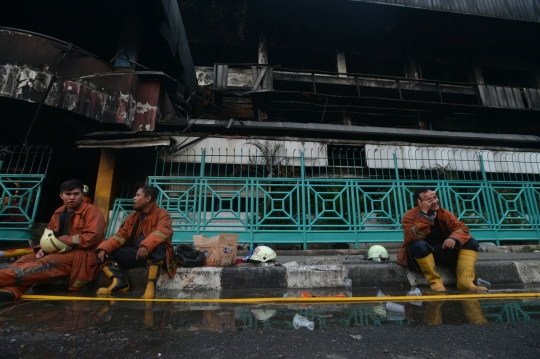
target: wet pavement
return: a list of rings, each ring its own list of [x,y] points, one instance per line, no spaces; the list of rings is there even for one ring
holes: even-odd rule
[[[293,317],[298,314],[313,322],[315,330],[330,327],[342,327],[435,324],[461,325],[468,324],[511,323],[523,321],[540,321],[540,298],[493,300],[488,299],[482,300],[432,300],[437,297],[424,290],[422,296],[412,296],[410,302],[396,302],[397,308],[392,310],[392,296],[403,296],[409,288],[356,288],[351,292],[329,289],[309,290],[310,295],[327,296],[336,294],[352,296],[375,296],[377,292],[390,297],[380,297],[380,302],[356,303],[331,303],[319,304],[309,303],[267,304],[228,304],[217,301],[208,303],[192,302],[125,302],[122,298],[134,298],[130,294],[103,301],[81,300],[22,300],[15,303],[0,303],[0,328],[15,324],[19,329],[63,331],[68,330],[105,330],[112,326],[148,327],[161,330],[172,329],[191,331],[236,331],[274,329],[293,330]],[[206,292],[163,292],[161,298],[223,298],[241,298],[300,297],[303,289],[294,291],[264,290],[256,291],[250,290],[224,291],[213,295]],[[490,293],[521,293],[540,292],[539,285],[493,288]],[[56,294],[53,289],[40,294]],[[77,295],[87,295],[90,293],[77,293]],[[447,294],[458,294],[453,292],[449,290]]]
[[[449,358],[478,357],[508,357],[539,358],[540,352],[540,298],[520,300],[470,300],[422,301],[420,295],[411,302],[400,302],[397,311],[388,310],[387,301],[356,304],[245,304],[158,302],[127,302],[112,298],[105,301],[77,300],[70,301],[48,300],[21,300],[14,304],[0,303],[0,344],[3,349],[3,358],[41,358],[46,357],[91,358],[116,356],[122,358],[178,358],[182,357],[235,358],[307,358],[320,357],[334,359],[355,358],[367,355],[372,358],[387,357],[440,357]],[[283,296],[284,292],[272,291],[221,293],[221,298],[242,296],[248,298]],[[538,290],[537,286],[495,289],[494,291],[520,292]],[[374,295],[378,288],[355,288],[351,295]],[[386,295],[404,295],[404,288],[381,288]],[[189,294],[194,299],[209,293],[170,293],[170,297]],[[293,322],[296,315],[304,318],[306,327]],[[332,290],[312,292],[318,295],[328,295]]]
[[[364,357],[367,353],[370,358],[389,357],[441,357],[448,358],[489,357],[498,358],[509,357],[537,358],[540,351],[538,343],[540,302],[513,301],[508,303],[494,302],[481,302],[480,307],[490,325],[460,325],[470,320],[464,311],[466,307],[460,302],[429,302],[433,307],[406,306],[406,318],[391,317],[381,304],[324,306],[254,306],[232,305],[219,308],[207,306],[198,310],[186,310],[183,305],[162,303],[148,306],[144,303],[56,302],[23,303],[2,314],[0,321],[0,340],[4,358],[42,358],[46,357],[85,358],[113,357],[128,358],[249,358],[308,358],[319,357],[335,359]],[[314,322],[314,330],[303,328],[295,329],[291,319],[298,314]],[[442,321],[437,323],[437,308],[442,314]],[[509,354],[504,348],[510,348]]]
[[[499,270],[482,273],[482,278],[495,281],[486,299],[438,300],[427,290],[428,286],[420,286],[423,295],[404,302],[382,297],[377,301],[362,303],[346,303],[230,304],[220,303],[218,299],[237,298],[300,297],[304,290],[317,297],[339,294],[354,297],[375,297],[379,290],[387,296],[402,296],[412,289],[409,285],[386,287],[354,287],[348,291],[343,287],[325,288],[227,289],[191,290],[185,287],[159,290],[156,295],[165,302],[125,302],[121,298],[139,298],[144,290],[142,285],[134,285],[131,291],[103,301],[83,300],[22,300],[15,303],[0,303],[0,358],[112,358],[316,358],[341,359],[366,357],[373,358],[515,358],[540,358],[540,299],[534,296],[526,299],[490,299],[489,294],[540,293],[540,284],[497,284],[494,279]],[[33,286],[27,294],[95,297],[95,288],[90,287],[75,293],[66,292],[65,286]],[[449,284],[447,294],[458,295],[455,285]],[[187,303],[167,300],[187,298],[195,301]],[[196,299],[216,298],[216,302],[204,303]],[[346,262],[354,259],[342,258]]]

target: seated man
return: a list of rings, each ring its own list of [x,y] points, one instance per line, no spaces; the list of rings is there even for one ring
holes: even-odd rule
[[[158,193],[157,189],[151,186],[145,185],[138,189],[133,200],[135,212],[131,213],[122,224],[118,232],[102,243],[96,251],[99,262],[104,262],[102,268],[107,277],[113,280],[109,287],[98,288],[97,295],[108,295],[115,291],[129,291],[129,284],[121,268],[148,267],[148,280],[146,290],[142,298],[150,299],[154,297],[155,283],[159,274],[159,270],[166,259],[169,274],[172,278],[176,271],[174,250],[171,241],[172,234],[171,217],[167,211],[158,207],[156,201]],[[106,263],[105,258],[109,259]]]
[[[60,190],[60,197],[65,204],[55,211],[49,223],[48,229],[52,230],[51,236],[63,250],[55,253],[45,253],[39,244],[34,248],[35,254],[25,255],[15,262],[7,269],[0,270],[0,300],[8,301],[20,298],[29,287],[59,277],[70,276],[69,290],[78,290],[94,279],[99,269],[96,259],[95,250],[103,239],[105,224],[104,217],[98,208],[83,201],[83,185],[77,178],[62,183]]]
[[[404,243],[397,257],[398,263],[411,269],[422,272],[429,281],[432,292],[442,292],[446,291],[440,276],[435,270],[435,264],[445,264],[456,268],[457,288],[462,291],[487,291],[485,287],[474,285],[475,272],[474,268],[478,255],[478,243],[469,233],[467,226],[458,220],[454,214],[440,207],[439,200],[434,191],[424,187],[416,190],[413,196],[416,206],[404,214],[402,222],[404,233]]]

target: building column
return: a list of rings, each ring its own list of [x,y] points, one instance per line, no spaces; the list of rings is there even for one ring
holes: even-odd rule
[[[111,197],[113,184],[113,180],[116,156],[116,149],[103,148],[101,151],[100,161],[99,165],[95,192],[94,203],[101,211],[107,224],[109,220],[109,212],[114,201]]]
[[[268,46],[267,41],[265,36],[261,34],[259,37],[258,58],[258,64],[268,64],[269,56]]]
[[[269,57],[268,44],[266,38],[264,34],[260,34],[259,36],[258,59],[258,64],[263,64],[268,65]],[[264,121],[268,120],[268,112],[264,110],[258,110],[257,116],[259,121]],[[254,77],[254,81],[256,80]]]
[[[483,76],[481,69],[480,63],[477,57],[473,52],[471,55],[471,62],[473,73],[472,73],[474,77],[473,79],[475,83],[480,84],[485,84]]]
[[[418,66],[417,58],[414,52],[411,48],[407,48],[407,63],[406,67],[407,73],[407,77],[417,79],[421,78],[420,77],[420,72]]]
[[[352,124],[351,113],[347,111],[342,111],[342,119],[341,124],[347,126],[352,126]]]
[[[340,74],[339,77],[346,77],[347,72],[346,59],[345,54],[342,52],[338,52],[337,55],[337,72]]]

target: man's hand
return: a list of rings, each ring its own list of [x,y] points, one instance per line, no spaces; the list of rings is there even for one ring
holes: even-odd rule
[[[141,246],[138,251],[136,255],[136,258],[137,260],[145,258],[149,255],[149,251],[148,250],[145,246]]]
[[[99,263],[103,263],[104,262],[106,257],[107,257],[108,253],[105,249],[99,249],[96,254],[98,259]]]
[[[451,238],[447,238],[443,243],[442,248],[445,249],[454,249],[455,245],[456,245],[456,241],[455,240]]]
[[[418,205],[420,209],[420,211],[426,214],[428,214],[431,208],[432,202],[430,201],[423,201],[419,199],[418,200]]]
[[[36,254],[36,259],[39,259],[45,256],[45,251],[44,253],[43,249],[39,249],[39,250]]]

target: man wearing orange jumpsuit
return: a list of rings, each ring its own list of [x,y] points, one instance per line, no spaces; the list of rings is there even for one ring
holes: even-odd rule
[[[165,262],[170,278],[174,277],[178,266],[171,241],[173,232],[171,217],[166,210],[158,207],[156,201],[158,190],[154,187],[146,185],[138,189],[133,199],[135,211],[128,216],[122,224],[118,232],[100,244],[96,251],[99,263],[104,263],[102,269],[106,276],[111,279],[111,286],[100,288],[96,294],[101,295],[108,295],[113,292],[130,290],[129,284],[122,270],[140,267],[148,267],[148,279],[145,293],[142,298],[154,298],[155,284],[161,268]]]
[[[436,264],[442,264],[455,268],[457,280],[457,288],[461,291],[487,291],[486,287],[474,285],[475,273],[474,267],[478,257],[478,242],[470,235],[468,227],[462,222],[458,220],[454,214],[440,206],[440,202],[434,190],[423,187],[417,189],[413,195],[416,207],[406,212],[403,217],[402,222],[404,234],[404,242],[400,251],[397,255],[398,264],[407,267],[412,270],[421,271],[428,281],[433,292],[446,292],[442,278],[436,271]]]
[[[0,270],[0,301],[8,301],[20,298],[30,286],[48,281],[55,278],[70,276],[69,290],[76,291],[94,279],[99,269],[96,259],[95,250],[102,241],[104,236],[105,223],[103,215],[98,208],[83,201],[83,185],[77,178],[62,183],[60,191],[60,197],[65,204],[55,211],[47,227],[54,232],[57,239],[71,249],[63,253],[46,254],[39,244],[34,249],[34,253],[22,257],[6,269]]]

